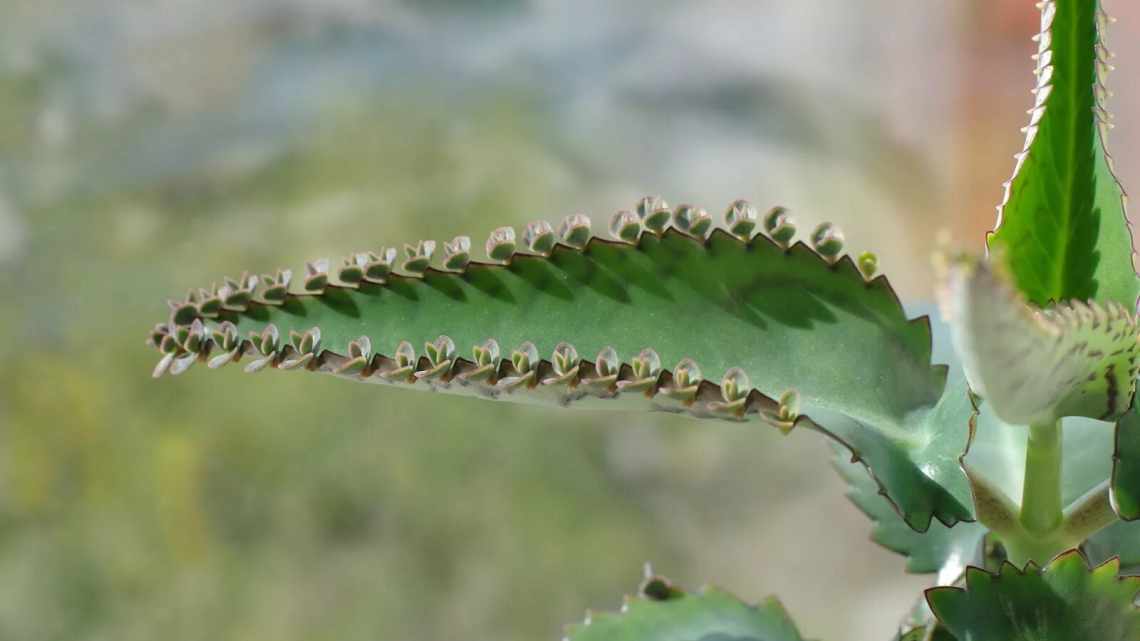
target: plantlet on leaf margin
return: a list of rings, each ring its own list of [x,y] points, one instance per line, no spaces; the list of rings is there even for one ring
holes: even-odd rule
[[[875,521],[874,540],[907,557],[913,571],[936,573],[940,584],[906,620],[907,641],[1139,641],[1136,580],[1117,578],[1127,568],[1140,569],[1140,508],[1140,417],[1135,400],[1140,343],[1135,301],[1140,294],[1123,197],[1104,146],[1106,53],[1102,32],[1107,19],[1095,0],[1045,0],[1038,40],[1036,103],[989,243],[990,261],[966,256],[944,261],[938,293],[956,351],[944,351],[928,317],[910,318],[880,270],[876,254],[845,255],[844,234],[828,222],[815,227],[807,243],[795,242],[796,224],[781,206],[763,216],[746,200],[732,202],[717,229],[707,211],[688,204],[672,208],[660,197],[647,197],[610,218],[611,240],[594,237],[587,215],[568,215],[557,227],[540,220],[525,227],[519,252],[514,227],[499,227],[486,239],[484,260],[472,259],[470,238],[455,237],[436,260],[434,240],[407,244],[402,262],[393,248],[351,254],[331,280],[327,260],[308,262],[299,291],[291,291],[291,272],[223,281],[223,288],[194,290],[169,304],[168,320],[151,330],[148,341],[161,353],[153,375],[180,374],[200,360],[215,368],[247,359],[244,370],[293,369],[323,372],[366,382],[551,406],[655,411],[813,431],[832,439],[844,456],[835,465],[851,487],[850,497]],[[621,615],[591,615],[567,634],[570,640],[641,641],[715,637],[803,641],[776,601],[752,608],[714,590],[690,596],[659,577],[649,576],[638,598],[627,602]],[[1119,556],[1118,561],[1092,567],[1082,550]],[[1112,461],[1086,455],[1107,450],[1111,439]]]

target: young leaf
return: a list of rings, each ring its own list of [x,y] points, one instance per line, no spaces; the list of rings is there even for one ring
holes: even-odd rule
[[[839,233],[825,237],[826,257],[801,243],[783,245],[752,233],[750,207],[734,202],[738,236],[719,230],[694,237],[673,229],[610,241],[589,237],[588,218],[573,216],[560,226],[561,242],[531,247],[532,253],[500,254],[494,264],[472,261],[445,272],[418,262],[410,273],[366,271],[359,283],[326,282],[301,294],[276,292],[272,301],[252,295],[247,306],[201,320],[212,330],[226,322],[243,341],[223,363],[252,357],[257,370],[295,364],[297,369],[328,372],[358,380],[476,396],[573,407],[670,411],[706,418],[762,421],[786,431],[797,425],[820,430],[842,441],[872,470],[913,527],[925,530],[933,516],[947,524],[970,517],[969,509],[941,485],[960,473],[952,467],[931,464],[949,458],[964,442],[968,403],[964,385],[946,389],[946,368],[931,365],[929,319],[909,319],[883,276],[867,279],[849,256],[838,256]],[[182,343],[183,323],[200,319],[185,313],[154,332],[151,341],[191,364],[195,360]],[[284,337],[307,335],[317,327],[319,340],[293,346]],[[370,347],[369,360],[350,350],[364,339]],[[440,357],[439,341],[455,346],[455,356]],[[214,345],[207,339],[196,355],[202,360]]]
[[[637,597],[626,599],[620,613],[589,613],[584,623],[568,626],[566,641],[711,641],[719,639],[737,641],[804,641],[782,605],[773,597],[756,606],[747,605],[725,592],[709,588],[698,594],[687,594],[672,586],[667,580],[652,576],[643,585]]]
[[[895,508],[882,494],[878,486],[861,466],[850,462],[846,452],[836,446],[833,465],[848,484],[847,497],[873,521],[872,540],[890,550],[907,557],[906,570],[913,573],[938,573],[938,584],[949,584],[958,578],[967,565],[978,562],[986,529],[977,522],[959,523],[952,527],[934,523],[925,533],[917,532],[904,521]]]
[[[1140,412],[1134,399],[1133,404],[1127,413],[1118,419],[1116,426],[1114,465],[1112,481],[1112,500],[1113,506],[1119,516],[1128,521],[1140,521]],[[1140,541],[1140,532],[1136,537]]]
[[[1097,0],[1046,0],[1040,3],[1043,27],[1038,39],[1036,103],[1033,107],[1024,151],[1017,155],[1017,164],[1000,208],[996,227],[988,239],[989,247],[1003,250],[1018,289],[1033,303],[1041,307],[1053,302],[1094,299],[1115,302],[1131,309],[1135,306],[1140,286],[1132,264],[1133,249],[1122,190],[1113,173],[1112,162],[1105,149],[1106,120],[1104,77],[1110,68],[1102,30],[1107,20]]]
[[[1139,349],[1136,316],[1115,302],[1085,304],[1077,301],[1036,309],[1027,304],[991,263],[962,256],[947,266],[939,293],[945,317],[951,325],[954,341],[973,390],[985,398],[1004,421],[1018,426],[1049,422],[1065,416],[1081,416],[1109,420],[1126,410],[1134,390]]]
[[[934,613],[956,638],[977,641],[1133,641],[1140,638],[1140,611],[1133,602],[1140,590],[1140,578],[1118,577],[1118,562],[1112,561],[1091,569],[1079,552],[1072,551],[1056,558],[1043,569],[1031,564],[1023,571],[1006,563],[996,575],[977,568],[966,570],[966,588],[941,587],[928,590],[927,598]]]

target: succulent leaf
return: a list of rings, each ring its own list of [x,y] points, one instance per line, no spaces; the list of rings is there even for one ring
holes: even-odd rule
[[[1092,563],[1100,564],[1115,558],[1119,558],[1121,565],[1121,575],[1140,576],[1140,522],[1119,521],[1103,530],[1082,545],[1082,550]]]
[[[1118,515],[1127,521],[1140,521],[1140,412],[1134,399],[1129,411],[1117,420],[1116,427],[1113,477],[1112,482],[1112,504]],[[1140,523],[1137,524],[1136,540],[1140,542]]]
[[[1109,69],[1103,31],[1107,21],[1099,0],[1046,0],[1040,3],[1043,27],[1038,38],[1036,99],[1026,131],[1025,149],[1016,156],[1017,163],[998,214],[997,225],[988,240],[989,247],[1003,249],[1016,284],[1029,301],[1039,306],[1069,300],[1111,300],[1130,309],[1135,306],[1140,284],[1133,267],[1133,249],[1123,191],[1113,173],[1113,163],[1105,148],[1105,131],[1110,127],[1103,100],[1108,95],[1103,82]]]
[[[1023,425],[1048,422],[1068,415],[1110,420],[1126,410],[1134,392],[1140,352],[1136,315],[1118,304],[1074,301],[1038,309],[1027,305],[1002,274],[990,263],[966,257],[954,259],[946,270],[940,294],[944,315],[951,324],[955,343],[973,389],[991,404],[997,414],[1008,423]]]
[[[872,540],[883,547],[906,557],[906,568],[908,572],[922,574],[937,573],[940,585],[955,581],[968,564],[976,563],[980,557],[982,541],[987,529],[977,522],[959,523],[952,527],[934,523],[925,533],[917,532],[904,521],[895,508],[882,494],[880,488],[862,466],[851,462],[847,453],[838,447],[834,447],[833,465],[848,485],[847,496],[857,507],[873,521]]]
[[[430,266],[434,242],[409,244],[402,271],[393,270],[394,251],[368,256],[363,280],[350,287],[324,282],[266,300],[254,294],[245,310],[222,309],[216,319],[200,319],[211,332],[230,325],[242,339],[217,365],[251,359],[245,368],[294,367],[337,374],[359,380],[484,397],[590,408],[637,409],[686,413],[698,417],[762,422],[786,431],[798,426],[816,429],[844,443],[871,469],[913,528],[925,529],[933,516],[947,524],[970,517],[956,466],[948,465],[964,442],[969,406],[964,384],[946,389],[946,367],[932,366],[929,321],[909,319],[883,276],[867,280],[849,256],[824,258],[801,242],[784,248],[764,236],[751,237],[740,226],[755,222],[755,208],[740,200],[729,210],[743,239],[718,229],[705,239],[676,228],[639,236],[634,244],[589,238],[589,219],[575,215],[564,220],[555,244],[543,247],[550,225],[529,225],[526,242],[535,253],[514,253],[493,264],[472,261],[455,271]],[[165,346],[173,325],[151,334],[172,361],[186,353],[179,340]],[[456,356],[445,358],[432,352],[440,336],[451,338]],[[303,335],[319,328],[314,340],[282,346],[276,336]],[[325,275],[321,265],[311,264],[306,281]],[[500,361],[496,346],[521,346]],[[453,241],[442,263],[467,247]],[[571,354],[598,354],[569,367]],[[271,280],[279,290],[289,279],[280,275]],[[421,359],[414,346],[431,344]]]
[[[568,626],[565,641],[684,641],[721,639],[736,641],[804,641],[785,609],[776,599],[770,598],[756,606],[746,604],[725,592],[710,587],[697,594],[686,593],[659,577],[648,577],[636,597],[627,597],[619,613],[588,613],[585,622]]]
[[[935,617],[923,595],[918,601],[901,624],[897,633],[891,641],[957,641],[950,633]],[[955,582],[961,582],[963,577],[959,576]],[[940,581],[938,585],[948,585]]]
[[[1022,571],[1006,563],[996,575],[977,568],[967,569],[965,588],[939,587],[927,591],[928,602],[935,614],[956,638],[977,641],[1134,641],[1140,638],[1140,611],[1134,601],[1140,591],[1140,578],[1118,576],[1119,563],[1112,561],[1090,569],[1081,553],[1073,551],[1057,557],[1043,569],[1031,564]]]

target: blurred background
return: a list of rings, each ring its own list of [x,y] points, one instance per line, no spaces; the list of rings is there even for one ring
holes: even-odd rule
[[[804,229],[829,219],[844,228],[851,248],[874,249],[906,300],[930,300],[928,258],[938,228],[978,246],[1022,142],[1038,16],[1031,0],[904,1],[580,0],[0,0],[0,481],[0,640],[553,640],[587,609],[616,609],[639,580],[643,562],[689,587],[713,582],[752,602],[777,592],[809,638],[885,641],[929,578],[903,575],[903,560],[868,542],[869,524],[846,500],[819,438],[657,416],[567,413],[408,393],[301,375],[242,376],[238,369],[151,381],[155,353],[142,345],[147,330],[166,315],[165,298],[234,275],[421,238],[483,237],[494,227],[587,210],[602,229],[611,212],[651,193],[721,211],[734,197],[790,207]],[[1140,4],[1114,0],[1115,112],[1123,115],[1111,141],[1125,185],[1140,186]]]

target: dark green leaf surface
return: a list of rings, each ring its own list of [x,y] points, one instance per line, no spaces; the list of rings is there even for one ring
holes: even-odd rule
[[[1116,563],[1109,563],[1090,570],[1085,560],[1079,553],[1071,552],[1059,557],[1043,569],[1030,565],[1024,572],[1007,563],[997,575],[975,568],[966,571],[966,588],[934,588],[927,593],[931,609],[956,638],[974,641],[1140,641],[1140,613],[1133,602],[1140,589],[1140,578],[1120,578]]]
[[[1035,304],[1042,306],[1054,301],[1083,300],[1114,301],[1132,309],[1140,292],[1140,284],[1133,270],[1131,234],[1127,222],[1122,190],[1115,178],[1104,145],[1103,77],[1107,72],[1107,55],[1102,46],[1100,2],[1093,0],[1047,0],[1041,4],[1044,18],[1039,50],[1037,100],[1031,117],[1024,154],[1020,156],[999,214],[997,227],[988,239],[990,247],[999,250],[1007,260],[1019,289]]]
[[[1112,496],[1114,507],[1121,517],[1130,521],[1140,520],[1140,412],[1134,399],[1131,409],[1117,421],[1116,429]],[[1137,523],[1137,547],[1140,547],[1140,523]]]
[[[458,273],[429,269],[421,276],[393,274],[384,284],[365,283],[356,288],[329,285],[322,294],[288,294],[281,305],[272,305],[255,296],[244,311],[225,310],[205,323],[214,330],[223,320],[236,324],[240,357],[258,357],[249,337],[272,325],[283,336],[320,328],[319,352],[306,368],[328,371],[344,364],[352,342],[366,336],[377,353],[365,368],[348,373],[354,379],[382,383],[400,340],[418,348],[444,334],[456,343],[458,359],[472,358],[471,349],[493,338],[506,358],[490,377],[473,383],[459,375],[472,370],[472,361],[461,361],[441,377],[403,377],[399,382],[412,388],[586,408],[655,409],[738,420],[760,418],[789,429],[793,424],[820,428],[850,447],[872,471],[913,528],[926,530],[932,517],[949,524],[971,516],[963,497],[942,486],[962,483],[954,461],[963,444],[970,408],[963,380],[947,388],[945,366],[932,366],[929,319],[909,320],[884,277],[866,280],[848,256],[831,263],[800,242],[785,250],[761,235],[746,242],[718,229],[705,241],[669,229],[660,237],[644,233],[633,245],[594,238],[582,249],[557,244],[549,257],[518,253],[506,264],[473,263]],[[532,341],[540,357],[550,359],[559,343],[573,344],[584,365],[564,378],[554,377],[550,360],[543,360],[530,384],[504,389],[501,382],[519,374],[509,360],[512,349]],[[674,400],[672,367],[686,357],[697,362],[706,380],[689,401]],[[715,385],[732,368],[741,368],[755,390],[739,409],[724,410],[726,390]],[[605,348],[614,348],[622,361],[618,383],[592,389],[585,375],[598,373],[592,357]],[[659,354],[663,372],[628,392],[620,385],[637,384],[635,357],[647,347]],[[797,402],[782,406],[773,399],[795,389]],[[421,354],[414,369],[429,374],[433,364]],[[284,347],[271,365],[296,355],[295,347]],[[186,312],[177,319],[183,328],[195,315]]]
[[[976,522],[961,522],[950,528],[936,522],[923,534],[908,526],[888,500],[879,493],[879,488],[863,467],[849,461],[849,453],[837,447],[833,461],[836,468],[848,484],[847,497],[873,521],[872,540],[886,548],[907,557],[906,570],[915,573],[937,573],[947,581],[952,581],[970,564],[979,562],[980,548],[986,529]]]
[[[660,593],[645,589],[637,598],[627,599],[620,613],[590,614],[586,622],[569,626],[566,637],[570,641],[804,641],[781,604],[772,597],[757,606],[745,605],[735,597],[722,591],[710,588],[698,594],[686,594],[658,579],[652,579],[648,585],[664,588]]]

